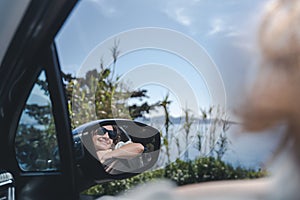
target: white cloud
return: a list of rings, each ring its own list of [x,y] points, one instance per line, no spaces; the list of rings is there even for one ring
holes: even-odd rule
[[[217,17],[212,20],[209,26],[210,26],[210,28],[207,34],[208,35],[210,36],[220,34],[225,37],[238,37],[242,35],[243,34],[241,30],[240,32],[240,28],[230,25],[229,24],[226,20],[223,19],[226,17]]]
[[[227,10],[228,4],[213,3],[200,0],[182,1],[184,0],[169,0],[165,5],[165,9],[162,11],[170,18],[175,21],[179,24],[187,27],[190,32],[190,34],[195,35],[204,33],[209,36],[220,34],[225,37],[234,37],[239,36],[240,32],[237,27],[231,26],[237,20],[233,19],[234,14],[230,12],[226,12]]]
[[[191,24],[191,18],[184,14],[184,9],[182,8],[177,9],[175,11],[175,15],[176,21],[177,21],[181,24],[185,26],[190,26]]]
[[[201,9],[199,11],[199,5],[201,0],[192,0],[188,1],[182,0],[166,0],[168,1],[164,1],[164,4],[162,12],[166,14],[167,14],[167,16],[181,25],[182,25],[189,28],[195,25],[195,21],[198,17],[194,15],[198,13],[199,13]]]
[[[236,30],[233,28],[225,35],[228,37],[237,37],[241,35],[242,33],[240,31]]]
[[[214,18],[216,19],[212,20],[210,32],[209,30],[208,35],[213,35],[218,33],[223,32],[224,28],[224,24],[223,20],[219,18]]]
[[[185,13],[187,13],[185,8],[181,7],[175,7],[173,8],[168,8],[163,11],[167,14],[168,18],[169,17],[180,24],[186,26],[190,26],[192,21],[190,17]]]

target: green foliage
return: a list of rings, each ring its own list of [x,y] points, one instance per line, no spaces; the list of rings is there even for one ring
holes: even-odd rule
[[[31,103],[27,102],[23,111],[21,119],[19,123],[15,140],[16,152],[16,157],[20,166],[23,170],[30,171],[55,170],[59,169],[59,158],[54,118],[52,114],[52,107],[51,103],[40,102],[40,99],[35,99],[35,101]],[[50,102],[50,97],[48,89],[48,83],[44,79],[43,73],[37,80],[35,86],[39,86],[39,91],[45,93],[41,96]]]
[[[218,159],[211,157],[205,157],[203,158],[199,158],[192,161],[187,161],[177,160],[173,163],[166,167],[165,172],[165,177],[170,179],[174,181],[179,185],[183,185],[187,184],[219,180],[241,179],[252,178],[256,178],[260,177],[264,175],[264,173],[252,170],[240,168],[235,168],[228,164]]]
[[[113,118],[134,118],[143,116],[144,113],[149,113],[150,109],[154,109],[155,105],[148,105],[146,101],[140,105],[136,105],[126,106],[126,101],[130,98],[139,98],[141,102],[147,95],[147,90],[138,90],[134,91],[126,88],[126,86],[119,82],[119,77],[114,73],[118,56],[120,53],[118,46],[119,42],[115,41],[115,46],[111,48],[111,52],[113,59],[113,66],[104,67],[102,60],[100,64],[100,71],[94,70],[87,71],[84,76],[75,78],[68,74],[61,72],[68,102],[68,108],[70,115],[72,129],[82,124],[96,119]],[[34,170],[57,169],[59,166],[59,158],[54,119],[52,115],[52,108],[51,104],[45,105],[40,102],[32,103],[27,102],[23,114],[23,120],[21,120],[16,138],[16,144],[17,158],[21,166],[26,170]],[[40,92],[44,94],[43,98],[50,100],[50,94],[48,90],[48,84],[44,73],[36,81],[36,86],[38,86]]]
[[[120,118],[134,119],[138,117],[142,117],[144,113],[148,113],[157,106],[156,104],[150,105],[146,102],[142,102],[147,96],[147,90],[134,90],[129,88],[126,84],[119,81],[119,76],[115,74],[115,70],[117,61],[120,51],[118,47],[120,41],[115,41],[114,46],[110,49],[113,60],[113,64],[109,66],[105,67],[102,59],[101,61],[99,71],[95,69],[86,72],[84,77],[79,77],[75,78],[68,74],[61,73],[64,80],[67,96],[72,129],[87,122],[99,119]],[[128,99],[137,98],[143,103],[140,105],[135,104],[131,105],[127,105]]]
[[[17,159],[23,170],[30,171],[50,170],[54,170],[59,169],[59,156],[57,151],[58,149],[56,137],[55,132],[51,131],[54,128],[50,126],[43,130],[39,129],[33,126],[27,126],[24,124],[20,124],[18,128],[18,133],[15,140],[16,150],[16,155]]]
[[[164,178],[164,169],[160,169],[150,172],[145,172],[139,175],[127,179],[112,181],[114,182],[108,182],[100,184],[90,188],[82,193],[92,195],[114,195],[127,190],[139,184],[149,183],[149,182],[154,180],[156,179],[160,179]]]
[[[95,186],[85,191],[84,194],[93,195],[115,195],[119,193],[127,190],[139,184],[142,184],[150,182],[156,179],[168,179],[174,182],[179,186],[196,183],[211,181],[221,180],[244,179],[250,179],[263,177],[268,174],[264,171],[257,171],[249,169],[245,169],[240,167],[236,168],[218,159],[211,157],[202,157],[204,158],[199,158],[193,161],[187,161],[177,160],[169,165],[164,169],[160,169],[150,172],[146,172],[128,179],[114,181],[101,184]]]

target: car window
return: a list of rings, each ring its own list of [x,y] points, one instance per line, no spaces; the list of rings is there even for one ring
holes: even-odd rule
[[[240,130],[239,118],[235,114],[234,110],[244,95],[252,73],[256,68],[257,59],[256,32],[261,11],[269,0],[241,1],[206,1],[192,0],[188,1],[170,0],[139,1],[81,0],[55,38],[59,59],[66,88],[72,129],[92,120],[110,118],[126,118],[144,122],[157,128],[162,132],[161,158],[157,164],[157,168],[168,165],[178,159],[188,161],[199,157],[212,156],[232,164],[236,167],[241,166],[259,169],[273,151],[277,138],[267,132],[259,136],[248,134],[236,137]],[[250,144],[254,143],[259,144],[254,150]]]
[[[42,71],[36,81],[27,100],[18,125],[15,143],[16,157],[20,168],[24,171],[51,171],[59,169],[60,160],[57,140],[54,119],[52,113],[52,106],[49,93],[47,80],[44,71]]]

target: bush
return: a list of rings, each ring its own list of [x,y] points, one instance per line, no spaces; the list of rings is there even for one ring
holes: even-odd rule
[[[177,160],[169,165],[164,169],[160,169],[153,171],[149,172],[145,172],[136,176],[127,179],[104,183],[94,186],[84,192],[84,194],[93,195],[115,195],[119,193],[127,190],[139,184],[147,183],[156,179],[169,179],[175,182],[178,186],[195,183],[220,180],[245,179],[250,179],[262,177],[266,176],[267,173],[264,171],[257,171],[249,169],[245,169],[240,167],[236,168],[233,167],[229,164],[227,164],[221,160],[210,157],[206,157],[204,158],[199,158],[195,160],[191,161],[187,161]]]

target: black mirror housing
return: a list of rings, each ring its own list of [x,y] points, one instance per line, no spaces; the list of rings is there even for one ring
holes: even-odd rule
[[[120,179],[128,178],[143,172],[154,166],[158,159],[161,143],[160,132],[156,129],[143,123],[124,119],[106,119],[104,120],[96,120],[82,125],[73,130],[74,148],[79,174],[80,177],[95,183],[104,182]],[[109,167],[114,169],[108,172],[104,163],[100,162],[98,149],[96,151],[93,137],[95,131],[101,127],[108,127],[111,126],[118,131],[119,139],[119,143],[121,142],[123,146],[129,143],[134,144],[139,144],[143,146],[143,152],[136,156],[128,158],[117,158],[113,160],[114,164],[113,167]],[[110,152],[115,150],[107,150]]]

